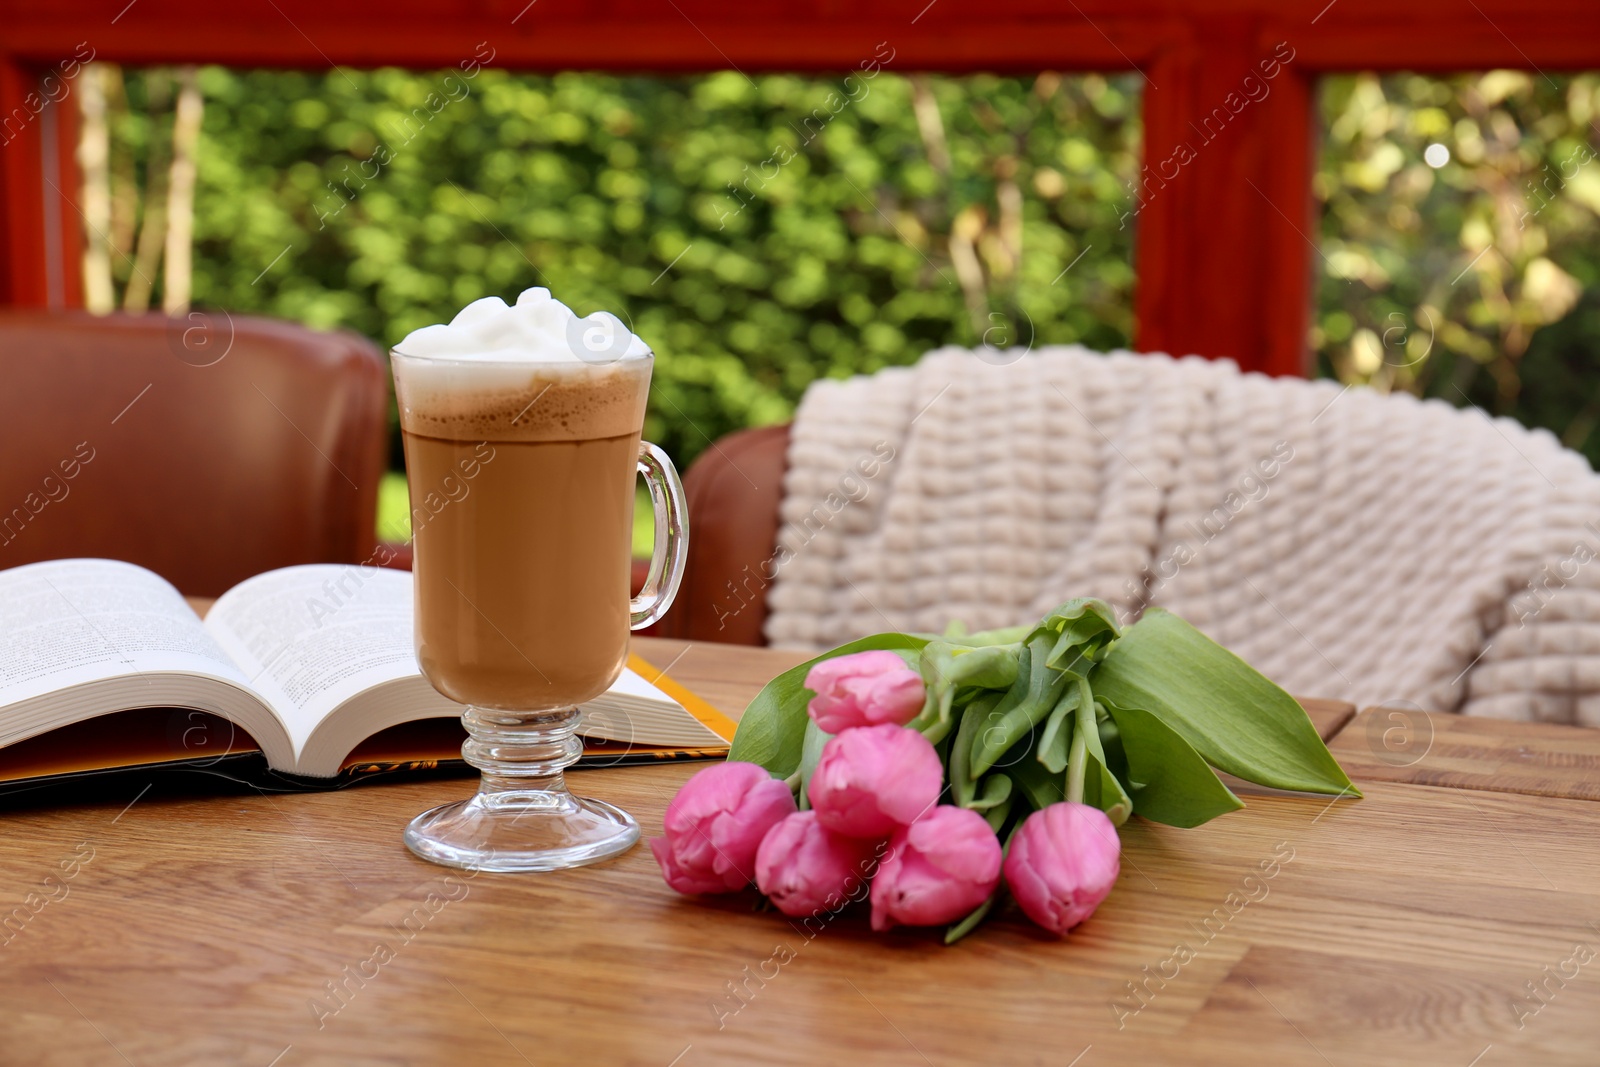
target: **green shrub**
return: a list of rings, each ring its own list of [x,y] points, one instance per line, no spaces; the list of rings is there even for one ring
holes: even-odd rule
[[[361,331],[387,347],[415,327],[446,319],[471,298],[542,284],[582,314],[602,307],[622,315],[659,353],[647,433],[685,463],[723,432],[786,419],[812,379],[908,363],[939,344],[1082,342],[1102,349],[1126,344],[1131,332],[1131,229],[1117,228],[1139,151],[1137,77],[908,78],[884,69],[835,78],[720,74],[683,78],[442,72],[346,71],[314,75],[207,68],[196,229],[194,301]]]

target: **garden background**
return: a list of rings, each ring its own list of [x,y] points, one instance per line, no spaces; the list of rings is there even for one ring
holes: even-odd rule
[[[785,420],[810,381],[910,363],[939,344],[1017,346],[1077,342],[1106,351],[1132,337],[1134,192],[1140,143],[1138,75],[903,76],[888,50],[846,77],[515,75],[493,69],[491,54],[444,72],[334,70],[316,74],[200,68],[126,70],[94,63],[81,75],[87,299],[91,309],[220,307],[359,331],[386,348],[415,327],[447,319],[468,300],[543,284],[580,313],[617,312],[658,352],[647,430],[683,467],[722,432]],[[1319,103],[1324,132],[1314,187],[1321,206],[1320,279],[1309,344],[1320,374],[1477,406],[1551,431],[1597,464],[1600,443],[1600,166],[1595,165],[1600,78],[1495,71],[1446,77],[1348,75],[1323,79]],[[380,497],[380,532],[393,539],[407,536],[404,479],[390,477]]]

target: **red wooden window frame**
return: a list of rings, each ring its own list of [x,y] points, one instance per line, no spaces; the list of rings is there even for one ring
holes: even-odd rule
[[[1136,348],[1237,358],[1243,366],[1276,374],[1304,374],[1317,236],[1310,185],[1317,135],[1311,106],[1317,75],[1367,69],[1444,71],[1506,67],[1552,72],[1600,68],[1600,5],[1593,0],[909,0],[349,0],[241,0],[224,7],[200,0],[0,0],[0,282],[0,305],[71,306],[81,302],[82,219],[77,207],[76,107],[46,102],[52,82],[84,55],[126,63],[215,62],[246,67],[454,67],[487,41],[497,67],[534,71],[846,71],[888,42],[894,71],[1142,71],[1146,173],[1136,220]],[[1239,107],[1249,75],[1263,81],[1260,63],[1280,62],[1265,96]]]

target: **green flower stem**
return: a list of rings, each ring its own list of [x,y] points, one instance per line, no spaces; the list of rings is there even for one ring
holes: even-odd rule
[[[958,806],[970,806],[976,796],[976,783],[970,771],[970,756],[973,743],[983,720],[994,705],[995,699],[988,696],[975,701],[963,710],[956,736],[950,750],[947,776],[954,804]]]
[[[1068,768],[1068,781],[1066,801],[1083,804],[1084,800],[1090,731],[1098,731],[1093,693],[1087,677],[1080,676],[1077,680],[1079,698],[1075,713],[1076,719]]]
[[[937,745],[944,741],[949,735],[954,721],[954,716],[940,718],[936,712],[934,716],[930,718],[925,715],[920,715],[906,726],[922,733],[932,744]]]
[[[1075,803],[1083,803],[1087,758],[1087,740],[1080,724],[1074,727],[1067,768],[1067,783],[1064,800]]]
[[[809,810],[809,799],[808,792],[809,782],[820,760],[825,744],[834,736],[818,728],[814,720],[808,719],[805,727],[800,764],[792,778],[797,779],[795,789],[799,811]]]
[[[997,886],[997,890],[962,920],[948,929],[943,942],[948,946],[963,938],[974,929],[985,919],[999,899],[1001,888]]]
[[[998,834],[1000,830],[1005,824],[1010,815],[1013,805],[1012,797],[1008,794],[996,804],[985,811],[981,812],[989,823],[991,828]],[[1002,779],[1009,782],[1009,779]]]
[[[963,938],[980,924],[1008,890],[1003,876],[989,897],[962,920],[948,928],[944,942],[948,946]],[[1007,856],[1012,839],[1020,826],[1020,822],[1011,827],[1002,844],[1002,857]]]

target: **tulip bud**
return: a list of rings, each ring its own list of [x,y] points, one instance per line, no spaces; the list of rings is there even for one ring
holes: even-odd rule
[[[794,917],[831,913],[852,899],[865,899],[865,883],[871,872],[874,845],[871,841],[834,834],[822,827],[814,810],[791,813],[766,835],[756,856],[757,886],[781,912]]]
[[[958,920],[989,898],[999,881],[1003,850],[987,821],[974,810],[940,805],[909,826],[896,831],[871,886],[872,928],[880,932],[896,925],[938,925]]]
[[[1064,802],[1051,805],[1030,815],[1011,839],[1004,867],[1007,884],[1023,911],[1040,926],[1060,935],[1088,918],[1110,892],[1120,873],[1120,844],[1114,825],[1102,810],[1085,804]]]
[[[885,724],[905,725],[923,709],[926,692],[921,676],[893,651],[876,650],[849,654],[822,661],[811,668],[805,679],[805,686],[818,694],[808,703],[808,711],[821,730],[836,735],[849,728]]]
[[[943,786],[943,767],[932,744],[920,733],[893,724],[848,729],[827,742],[808,784],[808,798],[822,825],[830,831],[852,837],[882,840],[898,826],[909,824],[931,808],[937,801]]]
[[[728,892],[742,888],[754,879],[757,852],[768,831],[797,807],[787,784],[772,778],[762,766],[744,762],[725,762],[706,767],[688,780],[667,807],[664,819],[665,836],[649,843],[669,886],[684,894]]]

